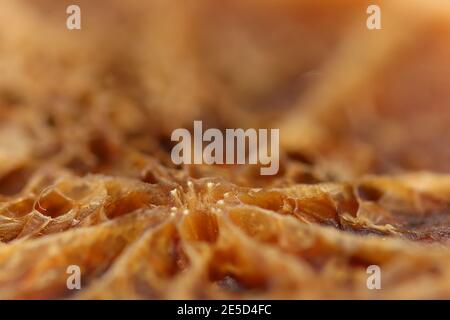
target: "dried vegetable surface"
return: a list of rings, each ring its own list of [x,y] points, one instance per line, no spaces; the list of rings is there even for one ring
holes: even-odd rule
[[[368,1],[247,0],[199,1],[164,0],[34,1],[1,0],[0,9],[0,299],[205,299],[254,298],[269,299],[354,298],[359,299],[450,298],[450,3],[443,1],[398,0],[380,1],[384,29],[370,32],[366,27]],[[276,176],[261,176],[255,165],[174,165],[170,159],[172,129],[191,127],[195,119],[212,128],[280,128],[280,170]],[[66,6],[75,3],[82,8],[82,30],[70,31],[65,28]],[[368,290],[366,268],[377,264],[382,270],[382,290]],[[69,290],[66,284],[70,264],[81,268],[82,290]]]

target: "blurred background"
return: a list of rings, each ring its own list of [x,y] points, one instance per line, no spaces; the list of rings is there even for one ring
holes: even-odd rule
[[[293,182],[306,182],[310,180],[345,180],[371,173],[395,173],[423,170],[441,172],[450,172],[450,4],[446,1],[391,0],[387,1],[339,0],[225,0],[221,1],[141,0],[51,1],[2,0],[0,4],[0,193],[10,194],[20,189],[22,180],[43,164],[50,162],[79,173],[106,172],[113,166],[117,170],[124,163],[124,148],[148,155],[169,166],[170,135],[173,129],[192,126],[193,120],[203,120],[205,126],[221,128],[281,128],[282,159],[285,169],[292,161],[312,170],[315,179],[300,176]],[[66,7],[75,3],[81,7],[82,30],[66,29]],[[372,3],[381,7],[382,30],[367,30],[367,8]]]

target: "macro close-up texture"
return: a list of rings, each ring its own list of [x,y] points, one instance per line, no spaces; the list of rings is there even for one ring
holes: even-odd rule
[[[48,0],[0,0],[0,299],[441,299],[450,299],[450,2],[446,0],[221,0],[129,0],[64,1]],[[173,129],[191,128],[197,119],[207,128],[280,129],[279,170],[276,175],[260,175],[259,164],[174,164],[171,158]],[[81,7],[81,30],[68,30],[66,8],[73,3]],[[367,8],[373,3],[381,7],[382,29],[367,29]],[[78,266],[81,271],[81,290],[72,290],[67,286],[68,266]],[[381,288],[373,291],[366,285],[370,265],[381,268]]]

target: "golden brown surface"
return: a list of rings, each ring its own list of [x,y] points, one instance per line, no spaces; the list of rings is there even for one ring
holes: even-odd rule
[[[369,1],[250,0],[194,1],[170,0],[29,1],[1,0],[0,13],[0,298],[162,299],[247,298],[450,298],[450,6],[447,1],[394,0],[377,2],[382,6],[383,30],[369,31],[365,26]],[[256,166],[173,166],[170,157],[170,134],[174,128],[189,127],[199,118],[205,126],[220,128],[280,128],[281,149],[280,172],[274,177],[261,177]],[[68,31],[65,26],[67,4],[78,3],[82,9],[82,31]],[[82,291],[66,289],[68,265],[79,265],[82,272]],[[368,290],[366,267],[378,264],[382,271],[382,290]]]

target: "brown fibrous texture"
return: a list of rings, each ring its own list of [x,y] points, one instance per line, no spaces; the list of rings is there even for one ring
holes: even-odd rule
[[[5,299],[359,299],[450,298],[450,7],[447,1],[392,0],[378,2],[382,9],[383,30],[370,31],[366,27],[368,1],[247,0],[199,1],[166,0],[34,1],[1,0],[0,11],[0,298]],[[170,158],[172,129],[191,128],[194,120],[202,120],[206,128],[280,128],[280,170],[275,176],[261,176],[258,165],[174,165]],[[82,10],[82,29],[69,31],[65,26],[67,5],[78,4]],[[81,291],[67,288],[68,266],[78,266],[81,271]],[[382,289],[369,290],[367,267],[380,266]]]

